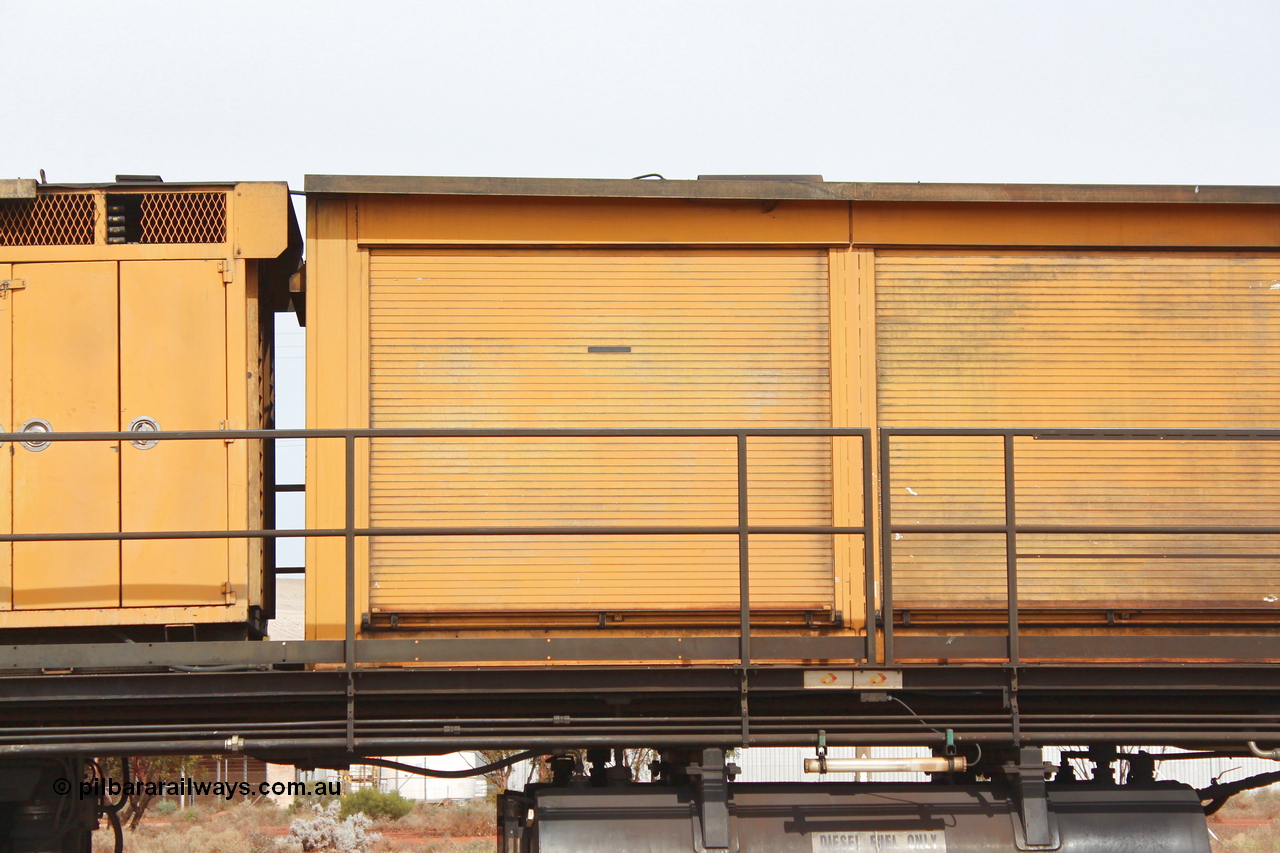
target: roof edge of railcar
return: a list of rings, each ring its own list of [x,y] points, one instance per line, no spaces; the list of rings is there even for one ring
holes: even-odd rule
[[[1137,203],[1280,204],[1280,186],[997,184],[953,183],[883,183],[761,179],[705,180],[410,176],[347,175],[306,175],[304,188],[308,194],[486,196],[619,198],[659,198],[692,200],[922,202],[989,203],[998,202],[1050,203]]]

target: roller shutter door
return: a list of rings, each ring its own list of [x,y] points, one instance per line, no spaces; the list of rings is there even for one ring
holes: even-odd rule
[[[376,427],[813,427],[830,425],[826,256],[813,252],[457,251],[386,250],[371,257],[371,424]],[[372,526],[736,525],[736,467],[733,438],[626,438],[375,440],[370,453],[370,516]],[[737,536],[592,536],[523,536],[375,537],[371,542],[371,606],[375,614],[537,611],[727,613],[737,606]],[[830,524],[830,440],[760,438],[749,441],[750,521],[763,524]],[[833,596],[830,536],[752,536],[752,607],[777,611],[830,611]]]
[[[1172,256],[968,256],[891,253],[876,258],[880,423],[900,427],[1272,428],[1280,424],[1280,263],[1270,259]],[[1272,525],[1280,507],[1280,445],[1256,442],[1116,441],[1065,442],[1018,439],[1015,489],[1019,523],[1053,525]],[[1272,537],[1023,534],[1018,540],[1020,604],[1030,608],[1274,609],[1280,583],[1271,554],[1280,553],[1280,541]],[[1000,438],[902,438],[895,440],[891,484],[894,520],[903,524],[1004,523],[1004,497]],[[1001,534],[906,534],[893,541],[896,605],[909,608],[1004,607],[1005,540]]]

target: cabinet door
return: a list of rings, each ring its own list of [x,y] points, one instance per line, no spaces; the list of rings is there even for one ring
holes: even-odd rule
[[[224,284],[217,262],[209,261],[121,262],[120,267],[120,423],[123,430],[145,418],[163,430],[219,430],[227,418],[226,312]],[[148,447],[126,442],[121,448],[121,518],[124,531],[204,531],[228,529],[228,453],[225,441],[162,441]],[[226,539],[126,541],[122,547],[122,606],[213,605],[225,603],[223,584],[228,581],[229,548]]]
[[[58,432],[113,431],[118,428],[117,264],[111,262],[14,265],[12,275],[25,281],[25,287],[5,298],[12,316],[12,424],[16,429],[41,420]],[[113,442],[49,442],[44,445],[19,443],[12,449],[13,531],[19,533],[115,532],[119,530],[119,446]],[[118,606],[120,593],[119,543],[115,541],[17,542],[12,548],[13,608],[44,609]]]
[[[374,427],[827,427],[831,419],[827,258],[812,251],[556,250],[468,251],[403,249],[374,251],[370,271],[370,418]],[[736,524],[736,450],[733,438],[624,438],[591,439],[376,439],[370,443],[370,526],[605,525]],[[737,535],[468,537],[372,538],[370,606],[390,612],[657,610],[735,613],[740,595]],[[752,438],[748,448],[750,520],[759,525],[830,525],[831,440],[826,438]],[[830,535],[758,535],[750,540],[751,605],[760,610],[831,611],[834,593]]]

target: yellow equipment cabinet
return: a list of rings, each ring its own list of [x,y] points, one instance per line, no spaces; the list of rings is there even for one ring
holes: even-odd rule
[[[1276,425],[1280,392],[1273,365],[1280,336],[1280,193],[1250,188],[1001,187],[838,184],[799,180],[612,181],[311,176],[309,183],[308,425],[320,428],[781,428],[952,429],[944,435],[892,435],[866,472],[859,437],[756,436],[747,440],[749,525],[778,530],[749,534],[751,624],[768,635],[861,635],[881,603],[900,631],[983,631],[1007,618],[1009,564],[1018,559],[1017,606],[1030,631],[1116,630],[1275,620],[1277,539],[1144,529],[1266,524],[1280,508],[1280,445],[1227,436],[1159,442],[1128,434],[1088,443],[1010,435],[1017,470],[1004,470],[1005,439],[981,430],[1254,430]],[[733,633],[739,613],[736,456],[733,437],[459,437],[360,438],[354,462],[356,529],[356,593],[362,636],[442,632]],[[311,540],[307,560],[309,637],[342,637],[345,551],[341,540]],[[309,527],[345,526],[343,442],[314,441],[307,474]],[[475,528],[614,526],[719,526],[699,535],[468,534]],[[787,532],[783,529],[874,524],[887,509],[894,525],[866,583],[864,534]],[[1142,528],[1143,532],[1009,534],[1004,525]],[[862,485],[892,482],[864,519]],[[885,558],[893,565],[891,599],[868,608],[865,592],[885,596]],[[427,527],[458,531],[428,536],[376,532]]]
[[[9,355],[0,374],[0,428],[32,435],[32,440],[7,444],[0,455],[0,524],[4,533],[35,534],[245,530],[262,528],[272,475],[268,451],[260,440],[148,441],[145,432],[263,428],[272,425],[270,361],[273,311],[288,299],[287,277],[297,266],[301,243],[284,184],[201,184],[125,183],[84,186],[52,186],[8,181],[0,205],[0,349]],[[244,636],[263,630],[264,574],[271,572],[271,549],[258,540],[19,541],[0,544],[0,629],[22,629],[25,635],[70,637],[65,628],[107,628],[150,637],[183,625],[180,635],[204,638]],[[39,442],[38,432],[139,432],[136,441]]]

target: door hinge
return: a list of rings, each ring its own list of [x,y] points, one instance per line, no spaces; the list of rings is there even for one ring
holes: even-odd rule
[[[234,261],[228,260],[220,260],[218,263],[218,270],[222,275],[224,285],[233,282],[234,278]]]
[[[225,604],[236,604],[236,597],[233,586],[230,582],[224,582],[221,587],[221,591],[225,598]]]
[[[14,290],[26,289],[26,279],[10,279],[8,280],[0,280],[0,299],[6,298],[9,291]]]

